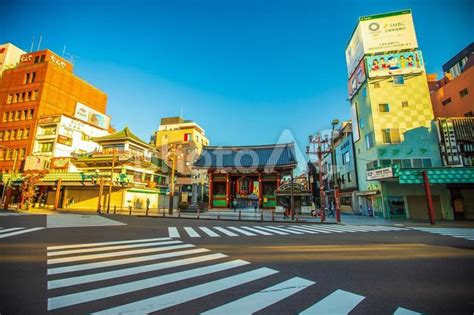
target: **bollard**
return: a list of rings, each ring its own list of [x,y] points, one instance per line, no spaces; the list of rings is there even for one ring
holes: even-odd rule
[[[129,206],[129,215],[133,214],[132,213],[132,206]]]
[[[241,210],[239,210],[239,221],[241,221]]]
[[[272,210],[272,222],[276,221],[275,220],[275,210]]]
[[[197,212],[197,219],[201,218],[200,217],[200,207],[198,207]]]
[[[178,218],[181,218],[181,210],[178,210]]]
[[[114,205],[114,216],[116,213],[116,205]]]
[[[261,211],[261,216],[260,221],[263,222],[263,211]]]
[[[163,209],[163,211],[162,216],[165,217],[166,215],[166,211],[165,210],[167,209]]]
[[[220,220],[220,210],[218,210],[218,213],[217,220]]]

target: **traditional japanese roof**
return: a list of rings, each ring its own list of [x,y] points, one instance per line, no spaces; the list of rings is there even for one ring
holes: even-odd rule
[[[194,163],[194,167],[199,168],[210,169],[231,168],[235,169],[256,168],[261,169],[271,167],[289,167],[293,168],[297,165],[297,161],[294,147],[294,143],[287,143],[285,144],[278,144],[251,146],[209,146],[204,148],[198,160]]]
[[[91,139],[93,141],[99,143],[114,141],[132,141],[145,146],[149,148],[153,148],[151,145],[142,140],[137,136],[133,133],[131,131],[127,126],[123,130],[116,132],[112,134],[100,137],[95,137]]]

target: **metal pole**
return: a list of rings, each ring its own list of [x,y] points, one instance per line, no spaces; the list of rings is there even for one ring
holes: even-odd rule
[[[294,215],[295,211],[294,206],[294,186],[293,188],[294,183],[293,172],[293,168],[291,171],[291,186],[290,184],[291,190],[291,209],[292,219],[294,219]]]
[[[174,180],[175,175],[176,161],[177,157],[176,152],[173,152],[171,153],[172,169],[170,181],[170,188],[169,207],[169,214],[171,215],[173,214],[173,210],[174,204],[173,206],[174,200],[174,187],[175,189]]]
[[[338,182],[336,176],[336,162],[334,134],[335,125],[333,124],[332,132],[331,137],[331,155],[332,163],[333,185],[333,189],[334,199],[336,214],[336,222],[340,224],[340,209],[339,202],[338,197],[339,199],[339,193]]]
[[[103,187],[103,178],[101,178],[99,182],[99,191],[98,200],[97,213],[100,214],[101,214],[102,201]]]
[[[324,198],[324,188],[322,172],[322,145],[320,135],[318,135],[318,154],[319,168],[318,172],[319,182],[320,196],[321,216],[321,222],[325,222],[325,204],[323,200]]]
[[[109,213],[110,207],[111,196],[112,192],[113,182],[114,172],[116,155],[115,154],[115,148],[113,151],[113,157],[111,169],[110,181],[109,186],[107,198],[107,213]]]
[[[428,211],[430,222],[431,225],[435,225],[435,215],[433,207],[432,199],[431,190],[429,182],[429,178],[427,172],[428,171],[423,171],[422,174],[423,176],[424,186],[426,194],[427,203],[428,207]]]

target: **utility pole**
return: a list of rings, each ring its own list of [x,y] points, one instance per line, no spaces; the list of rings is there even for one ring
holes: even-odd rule
[[[169,201],[169,214],[171,215],[173,214],[174,202],[175,179],[175,175],[176,167],[178,156],[178,149],[180,148],[178,144],[172,145],[174,144],[168,144],[170,148],[170,150],[168,153],[168,158],[171,162],[171,175],[169,183],[170,192]]]
[[[332,166],[333,184],[334,200],[336,211],[336,222],[340,224],[340,211],[339,192],[339,188],[336,171],[336,166],[337,160],[336,162],[335,145],[335,140],[334,131],[335,127],[339,124],[339,120],[335,119],[332,122],[331,143],[331,152]]]

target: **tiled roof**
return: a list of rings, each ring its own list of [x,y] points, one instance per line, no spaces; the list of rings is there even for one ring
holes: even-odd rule
[[[92,141],[99,143],[108,141],[127,140],[132,140],[151,148],[150,144],[149,144],[142,140],[137,136],[133,133],[131,131],[127,126],[123,130],[116,132],[112,134],[100,137],[96,137],[92,138]]]
[[[197,161],[193,164],[197,168],[257,168],[261,169],[267,167],[279,167],[296,166],[297,162],[293,143],[287,143],[285,144],[278,144],[254,146],[213,146],[205,147]]]

